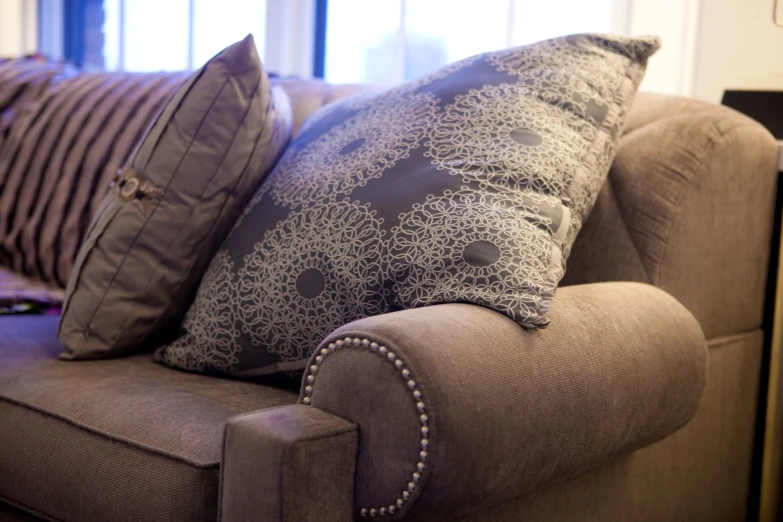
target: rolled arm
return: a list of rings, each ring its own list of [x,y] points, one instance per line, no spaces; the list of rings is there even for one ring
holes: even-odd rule
[[[445,518],[501,503],[668,436],[688,422],[697,410],[705,382],[706,346],[700,327],[692,315],[672,297],[655,287],[637,283],[603,283],[560,288],[551,309],[551,325],[545,330],[527,331],[497,312],[470,304],[447,304],[371,317],[346,325],[329,337],[313,355],[302,386],[300,402],[359,425],[355,494],[357,515],[425,520]]]

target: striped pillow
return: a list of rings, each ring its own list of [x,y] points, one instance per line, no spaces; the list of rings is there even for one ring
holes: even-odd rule
[[[11,125],[10,134],[0,157],[0,263],[17,272],[64,287],[67,281],[84,234],[112,180],[156,115],[187,78],[187,73],[134,74],[101,72],[81,74],[48,83],[35,100],[31,100]],[[0,104],[4,91],[0,86]]]
[[[42,95],[51,83],[77,74],[76,69],[60,62],[49,62],[32,58],[23,58],[19,59],[0,61],[0,157],[4,156],[3,148],[10,135],[11,127],[19,128],[26,119],[22,117],[23,109]]]

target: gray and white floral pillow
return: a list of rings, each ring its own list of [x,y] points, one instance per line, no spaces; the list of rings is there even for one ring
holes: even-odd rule
[[[544,328],[553,293],[564,272],[567,254],[601,187],[614,156],[617,139],[649,57],[659,46],[657,38],[636,39],[583,33],[468,58],[418,80],[380,93],[361,94],[326,107],[312,116],[256,194],[213,261],[182,327],[180,338],[157,352],[159,361],[186,370],[238,376],[251,376],[303,368],[312,350],[337,327],[360,318],[398,310],[450,302],[469,302],[495,309],[527,328]]]

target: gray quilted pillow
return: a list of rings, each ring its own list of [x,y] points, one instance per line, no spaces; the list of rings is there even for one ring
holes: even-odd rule
[[[396,310],[450,302],[470,302],[497,310],[527,328],[543,328],[555,287],[563,275],[567,254],[606,177],[625,117],[650,56],[659,46],[656,38],[634,39],[585,33],[471,57],[415,81],[380,93],[361,94],[324,108],[307,121],[277,167],[261,187],[212,262],[182,326],[180,338],[157,353],[158,359],[177,368],[238,376],[249,376],[302,368],[312,350],[335,328],[359,318]]]
[[[58,337],[66,349],[61,358],[77,359],[119,356],[152,349],[175,337],[180,322],[214,253],[257,188],[281,154],[291,136],[292,116],[287,96],[281,88],[272,88],[260,63],[252,36],[227,48],[194,74],[168,103],[139,144],[100,207],[82,245],[68,283]]]

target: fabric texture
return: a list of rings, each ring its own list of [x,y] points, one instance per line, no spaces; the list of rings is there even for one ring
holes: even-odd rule
[[[341,328],[325,340],[312,359],[302,387],[302,402],[353,422],[360,427],[355,495],[358,509],[390,509],[424,520],[456,515],[503,503],[662,439],[685,425],[697,411],[705,384],[707,350],[699,325],[690,313],[672,297],[655,287],[634,283],[602,283],[561,288],[554,298],[552,324],[546,330],[526,331],[505,316],[486,308],[467,304],[445,304],[362,319]],[[489,440],[492,448],[477,455],[477,448],[485,448]]]
[[[71,69],[59,70],[53,64],[32,62],[11,68],[9,72],[30,80],[30,84],[14,103],[16,109],[8,112],[8,139],[0,147],[0,263],[17,272],[64,288],[71,272],[79,245],[93,216],[106,193],[110,182],[156,114],[187,77],[181,73],[159,74],[96,73],[79,74]]]
[[[700,322],[707,338],[760,328],[762,324],[773,228],[778,179],[778,143],[766,129],[755,121],[731,109],[695,100],[641,92],[632,110],[612,168],[591,213],[573,247],[563,285],[618,280],[646,282],[664,289],[684,304]]]
[[[300,522],[349,521],[353,519],[353,495],[355,464],[357,452],[357,427],[349,422],[319,410],[298,405],[268,409],[235,417],[227,424],[222,462],[220,522]]]
[[[0,159],[11,152],[5,147],[10,137],[12,127],[24,126],[24,122],[30,118],[30,103],[38,100],[51,84],[73,76],[77,73],[76,69],[65,63],[31,57],[0,61]]]
[[[518,522],[541,521],[581,522],[740,521],[748,520],[748,503],[758,500],[749,496],[760,376],[764,334],[760,329],[746,333],[713,339],[709,343],[709,377],[700,408],[690,423],[677,433],[651,446],[626,455],[577,477],[542,489],[534,494],[520,497],[506,503],[455,518],[424,518],[411,520],[448,520],[452,522]]]
[[[608,172],[622,125],[646,66],[647,57],[657,49],[657,40],[591,35],[573,35],[518,48],[474,56],[402,86],[379,93],[360,94],[324,108],[308,120],[268,180],[262,185],[207,270],[195,302],[184,321],[180,338],[157,353],[161,362],[189,370],[248,376],[302,368],[317,343],[337,327],[358,318],[446,302],[469,302],[493,308],[527,327],[543,327],[554,290],[564,271],[564,259]]]
[[[291,115],[287,97],[282,89],[270,89],[251,35],[217,55],[183,85],[143,138],[104,201],[81,248],[67,288],[59,337],[66,349],[63,358],[78,359],[119,356],[137,352],[140,346],[157,346],[172,337],[210,260],[255,189],[276,161],[291,135]]]
[[[150,354],[105,361],[66,362],[58,360],[57,317],[0,317],[0,498],[63,522],[123,522],[127,521],[172,522],[216,521],[217,517],[222,436],[225,423],[235,415],[296,402],[296,392],[272,386],[265,382],[240,382],[176,372],[155,363]]]

